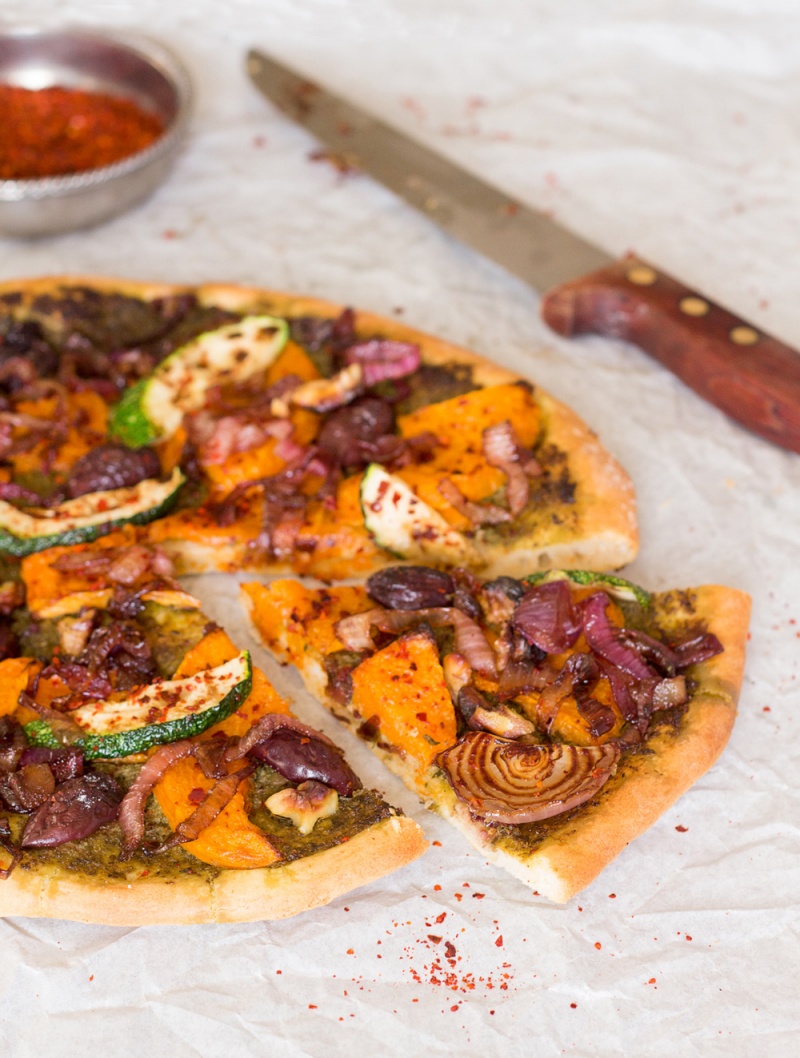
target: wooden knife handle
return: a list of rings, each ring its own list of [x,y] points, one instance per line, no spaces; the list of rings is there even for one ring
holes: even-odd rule
[[[541,310],[544,321],[562,336],[595,333],[631,341],[666,366],[696,392],[750,430],[772,442],[800,453],[800,354],[635,257],[626,257],[610,266],[545,293]]]

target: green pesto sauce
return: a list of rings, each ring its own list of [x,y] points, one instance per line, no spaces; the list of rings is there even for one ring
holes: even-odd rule
[[[480,538],[488,544],[508,543],[516,539],[532,536],[547,543],[555,543],[574,534],[580,508],[576,502],[576,485],[570,476],[566,454],[551,444],[533,448],[544,474],[530,480],[530,495],[526,507],[513,521],[484,527],[479,532]]]
[[[182,610],[163,606],[155,603],[147,602],[143,613],[135,621],[141,629],[152,651],[160,676],[167,678],[171,678],[186,654],[201,641],[205,634],[209,623],[207,617],[199,610]]]
[[[186,653],[201,641],[208,626],[208,618],[199,610],[183,610],[148,602],[143,612],[132,619],[125,619],[133,622],[142,633],[151,649],[160,677],[171,678]],[[16,610],[13,620],[13,630],[19,639],[21,656],[32,657],[46,663],[52,660],[59,645],[58,624],[59,619],[36,619],[25,609]],[[111,625],[115,619],[105,611],[98,618],[98,626]]]
[[[31,490],[43,499],[48,499],[63,482],[65,478],[65,474],[47,473],[41,470],[31,470],[21,473],[16,473],[12,476],[14,482],[24,488]]]
[[[407,414],[425,406],[442,402],[475,390],[478,387],[473,378],[472,365],[452,362],[436,365],[423,365],[411,376],[405,380],[409,388],[409,394],[395,406],[398,415]]]
[[[113,292],[104,292],[80,286],[64,286],[55,293],[37,296],[22,313],[12,310],[15,317],[33,319],[40,324],[49,342],[58,350],[67,337],[74,333],[82,335],[97,349],[107,351],[127,347],[138,347],[154,353],[158,360],[200,334],[237,319],[237,315],[218,308],[194,304],[171,326],[165,326],[164,314],[150,301]]]
[[[127,860],[120,860],[122,837],[118,824],[113,822],[86,838],[51,848],[24,851],[18,869],[31,869],[51,865],[68,871],[90,876],[99,875],[117,881],[134,880],[143,876],[144,871],[149,879],[173,879],[187,874],[211,880],[220,873],[220,869],[205,863],[178,847],[156,856],[149,856],[140,849]],[[150,797],[145,815],[145,845],[158,845],[167,839],[172,832],[155,798]],[[127,790],[139,772],[139,765],[110,762],[96,762],[95,769],[112,775]],[[16,839],[24,826],[27,816],[11,816],[12,830]]]
[[[17,609],[14,613],[12,619],[12,630],[19,640],[19,652],[21,656],[34,658],[44,663],[49,663],[59,643],[58,633],[55,620],[37,620],[27,609]]]
[[[132,881],[144,876],[151,880],[171,880],[188,875],[213,881],[222,869],[205,863],[178,846],[155,856],[139,850],[126,860],[120,860],[122,837],[118,824],[112,823],[86,838],[51,848],[24,851],[17,870],[38,869],[50,866],[88,876],[101,876],[116,881]],[[310,834],[303,836],[288,819],[272,815],[262,805],[269,796],[290,784],[268,766],[262,766],[255,774],[249,819],[261,828],[282,857],[274,866],[293,861],[338,845],[391,815],[392,811],[376,792],[363,789],[357,791],[350,797],[339,797],[337,812],[332,817],[318,821]],[[172,832],[155,798],[151,797],[146,808],[144,847],[154,847],[164,842]],[[139,770],[139,765],[114,762],[95,762],[96,770],[113,775],[126,790],[131,785]],[[9,818],[14,840],[18,841],[28,817],[10,813]]]
[[[390,815],[392,811],[376,792],[362,788],[349,797],[339,796],[337,811],[332,816],[318,821],[308,835],[303,836],[289,819],[271,814],[263,805],[272,794],[289,785],[283,777],[266,765],[256,771],[249,819],[266,833],[269,840],[281,854],[285,863],[338,845]]]

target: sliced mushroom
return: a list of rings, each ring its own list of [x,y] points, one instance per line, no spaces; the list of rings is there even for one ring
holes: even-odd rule
[[[455,653],[448,653],[442,660],[443,671],[446,684],[454,703],[457,703],[460,691],[472,681],[472,668],[462,655]]]
[[[275,815],[288,818],[304,836],[311,832],[319,819],[330,817],[338,810],[338,795],[336,791],[314,780],[309,780],[294,788],[288,787],[270,796],[265,802],[265,807]]]
[[[354,363],[344,368],[329,378],[318,379],[306,382],[297,387],[291,394],[291,400],[294,405],[319,412],[325,412],[349,403],[363,391],[363,369],[360,364]]]
[[[526,735],[534,734],[535,727],[529,720],[521,716],[505,705],[500,705],[494,708],[477,707],[470,718],[469,727],[475,730],[482,730],[503,738],[516,739]]]
[[[87,644],[92,631],[96,612],[95,608],[82,611],[76,616],[66,616],[57,622],[57,628],[60,646],[64,654],[75,657],[82,653]]]

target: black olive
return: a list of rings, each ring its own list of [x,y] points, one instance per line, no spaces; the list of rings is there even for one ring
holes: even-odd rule
[[[386,608],[396,610],[415,610],[451,606],[455,587],[453,579],[448,573],[428,567],[420,566],[400,566],[386,568],[370,576],[367,581],[366,588],[370,597]]]
[[[340,466],[354,466],[368,461],[372,457],[365,450],[365,444],[372,445],[381,437],[392,433],[394,426],[394,416],[391,406],[385,401],[375,397],[366,397],[336,411],[329,415],[320,432],[317,442],[320,448],[331,455]]]
[[[121,787],[111,776],[99,773],[91,773],[70,780],[58,786],[52,796],[30,817],[23,833],[21,844],[22,848],[39,848],[52,847],[86,837],[116,818],[123,795]]]
[[[76,498],[88,493],[134,486],[143,480],[160,476],[161,471],[158,457],[152,449],[146,448],[133,450],[121,445],[110,444],[97,447],[80,458],[71,469],[67,484],[69,498]]]
[[[290,729],[284,729],[278,731],[267,739],[255,745],[249,755],[267,764],[285,778],[294,783],[315,780],[335,789],[340,795],[349,796],[363,785],[337,750],[325,742]]]

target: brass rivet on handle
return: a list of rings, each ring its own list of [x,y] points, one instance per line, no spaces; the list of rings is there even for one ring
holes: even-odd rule
[[[730,332],[730,338],[736,345],[752,345],[758,342],[759,338],[758,332],[749,326],[741,325],[733,328]]]
[[[687,296],[682,299],[679,304],[680,310],[685,314],[694,317],[701,317],[708,313],[710,306],[705,300],[696,296]]]
[[[657,274],[654,269],[643,265],[632,266],[627,272],[626,276],[628,280],[636,285],[648,286],[654,284],[657,279]]]

